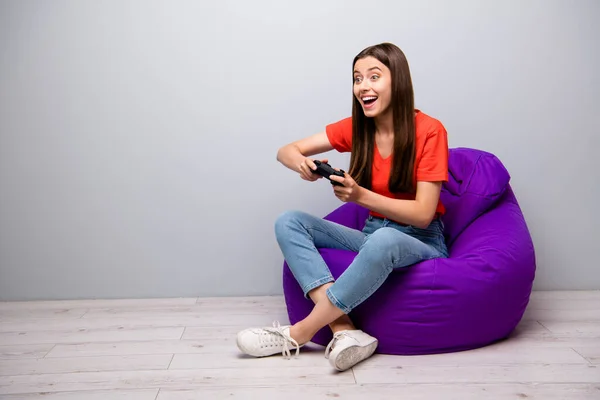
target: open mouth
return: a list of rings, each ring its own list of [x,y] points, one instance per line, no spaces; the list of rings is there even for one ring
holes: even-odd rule
[[[367,96],[362,98],[363,103],[366,108],[368,108],[372,107],[375,102],[376,102],[377,98],[376,96]]]

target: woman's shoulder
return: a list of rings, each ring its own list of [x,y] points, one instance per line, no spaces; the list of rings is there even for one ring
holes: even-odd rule
[[[352,146],[352,117],[347,117],[335,122],[327,125],[325,131],[331,145],[337,150],[341,152],[347,152],[351,150]]]
[[[326,129],[333,129],[345,131],[352,130],[352,118],[353,117],[349,116],[328,124],[327,126],[326,124]]]
[[[446,130],[444,126],[441,121],[427,114],[420,110],[417,110],[417,114],[415,118],[415,125],[416,135],[419,136],[423,135],[426,136],[441,134],[446,135]]]

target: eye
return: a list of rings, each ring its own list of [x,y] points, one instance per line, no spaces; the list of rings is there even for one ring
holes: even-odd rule
[[[361,78],[357,76],[358,77],[354,77],[354,83],[356,84],[360,83],[361,79]]]
[[[370,78],[373,80],[377,80],[379,77],[379,75],[375,75],[377,74],[374,75]]]

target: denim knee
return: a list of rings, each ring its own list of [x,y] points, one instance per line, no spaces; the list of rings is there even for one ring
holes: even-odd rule
[[[392,249],[398,246],[402,246],[402,241],[398,241],[398,232],[395,228],[389,227],[381,227],[369,235],[361,247],[362,251],[365,247],[369,248],[375,246],[383,250],[388,249]]]
[[[276,238],[280,238],[286,236],[289,232],[286,233],[290,227],[296,225],[301,219],[304,213],[300,211],[294,210],[289,210],[291,211],[286,211],[279,215],[276,220],[274,225]]]
[[[361,248],[365,254],[370,254],[381,260],[384,264],[377,266],[386,269],[409,265],[424,260],[439,257],[440,253],[435,247],[428,245],[413,237],[409,234],[405,232],[400,232],[396,229],[391,227],[382,227],[369,236]]]
[[[411,240],[403,240],[403,238],[409,239],[409,235],[403,236],[397,229],[390,227],[383,227],[378,229],[370,235],[361,247],[361,251],[372,256],[382,262],[378,263],[370,263],[366,268],[377,268],[389,272],[399,261],[408,256],[415,254],[415,249],[411,247]]]

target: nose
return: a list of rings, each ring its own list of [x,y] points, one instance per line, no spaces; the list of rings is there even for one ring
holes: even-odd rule
[[[359,91],[362,93],[367,92],[370,88],[370,84],[367,79],[363,80],[362,80],[359,85]]]

